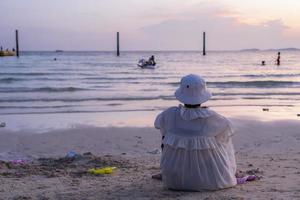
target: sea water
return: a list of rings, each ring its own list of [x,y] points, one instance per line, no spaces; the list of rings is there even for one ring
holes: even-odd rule
[[[0,121],[7,122],[7,127],[22,129],[31,128],[54,128],[71,126],[75,124],[90,124],[98,126],[151,126],[155,115],[165,108],[178,105],[178,101],[174,98],[174,91],[178,88],[181,77],[191,73],[198,74],[205,78],[208,87],[214,95],[206,105],[220,112],[230,116],[248,115],[285,116],[295,119],[300,111],[300,51],[281,51],[281,66],[275,64],[277,56],[277,51],[228,51],[208,52],[206,56],[202,56],[201,52],[185,51],[173,51],[169,52],[122,52],[118,58],[114,52],[22,52],[20,58],[12,57],[0,57]],[[142,58],[148,59],[151,55],[155,56],[157,64],[156,69],[143,69],[137,66],[138,60]],[[261,65],[262,60],[266,60],[266,66]],[[269,108],[268,113],[262,111],[263,108]]]

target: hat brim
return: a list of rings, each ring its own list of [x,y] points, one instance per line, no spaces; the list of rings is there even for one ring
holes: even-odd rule
[[[182,103],[186,104],[193,105],[201,104],[209,100],[212,96],[212,94],[208,91],[207,90],[199,95],[200,96],[194,97],[187,97],[183,95],[180,88],[178,88],[175,92],[175,96],[177,100],[178,100]]]

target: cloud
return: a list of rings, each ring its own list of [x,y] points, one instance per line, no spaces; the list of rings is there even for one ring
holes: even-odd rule
[[[238,13],[227,9],[225,7],[215,6],[210,7],[198,5],[191,10],[184,13],[180,13],[178,18],[169,19],[153,25],[146,26],[141,29],[148,41],[148,46],[153,49],[188,50],[186,49],[197,50],[201,49],[202,41],[202,33],[204,30],[207,34],[207,45],[210,50],[231,50],[249,48],[279,48],[296,45],[288,38],[286,38],[284,33],[289,29],[280,19],[276,19],[259,24],[251,24],[243,23],[238,17]],[[189,16],[188,19],[182,19],[182,16]]]
[[[121,0],[103,1],[91,0],[87,1],[77,0],[70,4],[66,10],[61,1],[57,0],[45,3],[35,3],[39,0],[30,0],[20,3],[16,0],[0,2],[3,15],[8,19],[0,24],[0,30],[1,45],[10,48],[14,46],[14,29],[18,28],[20,32],[20,44],[22,49],[31,50],[51,50],[55,49],[78,50],[115,50],[116,32],[120,30],[121,38],[121,50],[200,50],[202,46],[202,32],[207,31],[207,47],[211,50],[254,48],[269,48],[300,47],[300,29],[290,28],[280,19],[276,18],[259,24],[247,23],[243,14],[226,6],[222,0],[191,0],[187,1],[177,0],[133,0],[125,1]],[[64,5],[72,0],[65,0]]]

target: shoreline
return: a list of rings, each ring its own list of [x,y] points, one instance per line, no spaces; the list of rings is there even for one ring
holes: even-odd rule
[[[5,121],[6,125],[5,129],[0,129],[0,132],[10,130],[8,131],[30,134],[35,133],[39,134],[57,130],[70,129],[82,126],[87,126],[103,128],[116,127],[120,128],[133,127],[143,128],[146,127],[150,128],[153,127],[153,123],[156,116],[161,112],[163,108],[160,109],[147,111],[124,111],[106,112],[84,113],[48,113],[42,114],[38,113],[34,114],[17,114],[1,115],[0,123]],[[212,106],[209,104],[205,105],[222,115],[234,120],[237,119],[249,119],[263,121],[286,120],[300,120],[300,112],[297,107],[286,107],[278,106],[274,107],[270,106],[236,106],[231,110],[227,107]],[[175,106],[179,104],[174,104]]]
[[[4,154],[19,156],[12,159],[17,159],[21,157],[28,158],[33,158],[49,156],[63,156],[69,151],[73,150],[79,153],[87,152],[91,152],[102,155],[106,154],[119,155],[123,153],[136,155],[144,155],[153,150],[160,149],[161,138],[159,130],[149,126],[139,127],[120,125],[122,126],[110,126],[100,127],[92,125],[78,123],[69,127],[61,128],[52,128],[46,129],[42,132],[38,132],[37,129],[32,129],[16,130],[7,128],[7,126],[0,129],[0,159],[5,160]],[[263,145],[271,145],[275,139],[270,138],[283,138],[288,136],[297,138],[295,141],[300,140],[300,134],[297,133],[300,126],[300,120],[290,119],[284,119],[260,118],[248,116],[242,117],[228,118],[233,124],[235,132],[233,139],[235,149],[241,149],[249,143],[266,143]],[[18,155],[19,151],[23,154]],[[268,143],[262,140],[270,141]],[[280,145],[284,146],[286,143]],[[39,154],[34,155],[35,152]]]
[[[299,132],[300,120],[277,120],[269,121],[238,119],[232,119],[236,131],[232,139],[235,147],[238,169],[244,171],[251,170],[256,172],[262,177],[260,180],[237,186],[229,189],[212,192],[180,192],[170,191],[163,187],[161,182],[151,179],[151,175],[159,172],[160,144],[160,132],[153,128],[111,127],[103,128],[88,126],[80,126],[70,129],[56,130],[41,134],[22,134],[10,131],[0,131],[0,160],[7,156],[11,159],[18,157],[34,161],[40,158],[56,158],[63,157],[71,150],[81,154],[85,152],[90,152],[100,158],[108,157],[113,161],[124,163],[111,175],[106,175],[98,177],[91,176],[73,177],[67,174],[51,177],[38,174],[11,178],[0,175],[0,182],[3,186],[0,192],[0,196],[6,199],[21,197],[35,199],[59,198],[68,199],[80,198],[91,199],[160,199],[158,198],[169,199],[175,198],[180,199],[252,199],[300,199],[299,177],[300,171],[299,165],[300,161],[300,136]]]

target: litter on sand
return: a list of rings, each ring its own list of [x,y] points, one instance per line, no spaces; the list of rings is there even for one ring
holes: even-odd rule
[[[66,155],[65,157],[68,158],[73,158],[77,156],[78,155],[80,154],[78,154],[74,151],[69,151]]]
[[[26,160],[22,159],[14,159],[16,160],[12,160],[11,163],[15,165],[21,165],[26,164]]]
[[[89,169],[88,172],[95,175],[105,174],[109,174],[113,173],[113,170],[117,168],[115,167],[105,167],[103,168],[98,168],[100,169],[93,168]]]
[[[244,184],[249,181],[253,181],[257,179],[258,178],[254,175],[249,175],[239,178],[237,178],[237,184]]]
[[[159,149],[155,149],[151,151],[147,151],[147,153],[152,154],[160,154],[161,152],[161,150]]]

